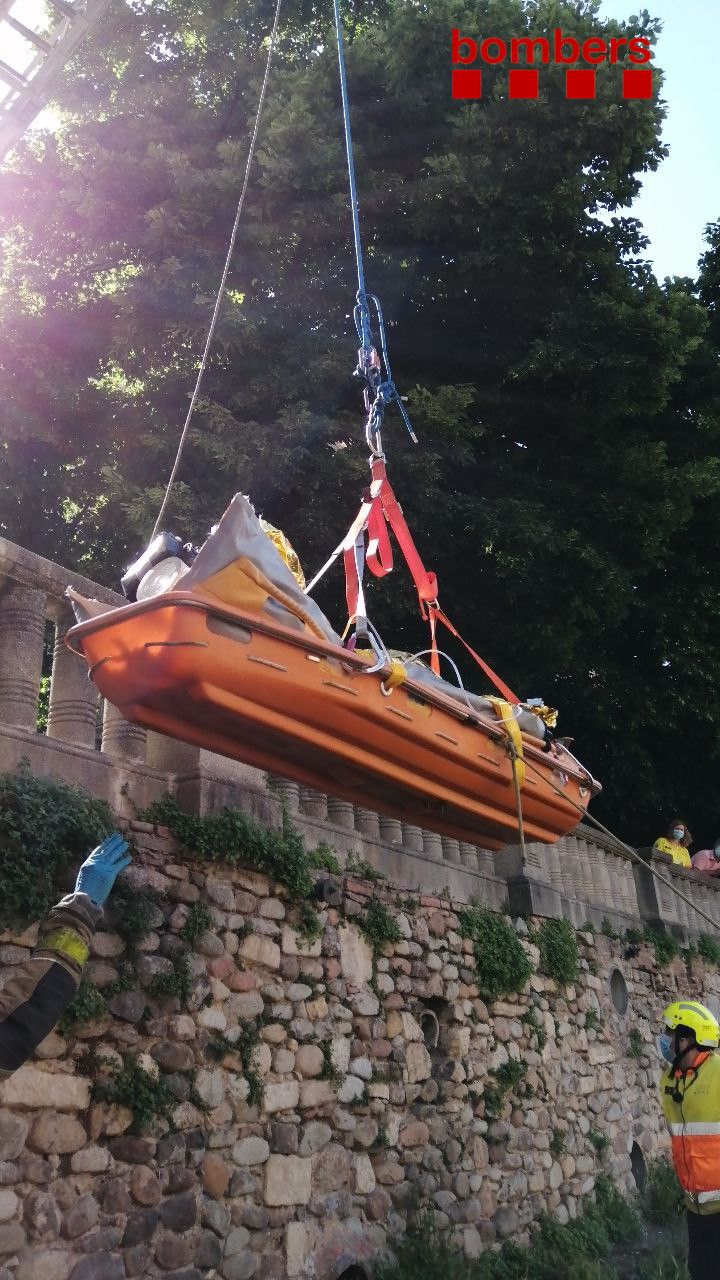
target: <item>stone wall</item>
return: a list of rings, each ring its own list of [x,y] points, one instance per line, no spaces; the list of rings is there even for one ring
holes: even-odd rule
[[[458,903],[432,894],[409,900],[404,888],[346,878],[338,884],[337,906],[321,905],[322,937],[304,946],[286,891],[257,873],[187,861],[162,829],[133,824],[140,853],[127,875],[133,888],[158,894],[156,916],[132,963],[109,910],[94,943],[88,975],[102,991],[124,977],[101,1019],[46,1038],[35,1059],[0,1087],[0,1280],[118,1280],[136,1275],[181,1280],[303,1277],[336,1280],[352,1267],[368,1268],[416,1201],[434,1206],[471,1256],[508,1235],[523,1240],[533,1219],[547,1210],[564,1222],[575,1215],[601,1169],[631,1190],[647,1158],[665,1149],[655,1093],[657,1018],[665,1002],[689,990],[715,1001],[720,984],[699,960],[658,971],[652,951],[581,932],[581,975],[575,986],[562,989],[538,971],[539,956],[521,919],[514,924],[535,970],[523,994],[488,1005],[478,996],[471,943],[458,934]],[[107,1077],[125,1054],[172,1091],[172,1114],[140,1135],[131,1134],[132,1111],[92,1097],[93,1081]],[[187,999],[150,994],[154,975],[172,972],[188,916],[197,902],[207,904],[213,921],[189,953],[191,984]],[[359,925],[374,894],[386,902],[402,938],[373,955]],[[511,1059],[527,1064],[526,1079],[494,1119],[484,1113],[495,1072]],[[6,976],[34,942],[32,929],[21,937],[1,936],[0,959]]]

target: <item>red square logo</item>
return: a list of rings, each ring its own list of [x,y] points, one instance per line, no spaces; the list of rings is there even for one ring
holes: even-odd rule
[[[537,70],[527,69],[511,69],[509,73],[508,82],[510,99],[537,99],[538,93],[539,74]]]
[[[623,97],[627,99],[652,99],[652,69],[629,69],[623,71]]]
[[[482,95],[482,73],[480,69],[462,68],[452,70],[452,98],[469,100],[480,99]]]
[[[596,92],[596,71],[585,69],[566,70],[566,99],[594,99]]]

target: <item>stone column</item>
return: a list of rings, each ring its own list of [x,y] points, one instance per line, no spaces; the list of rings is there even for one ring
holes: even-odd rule
[[[36,732],[37,708],[42,667],[46,601],[45,593],[8,580],[0,590],[0,721]]]
[[[478,870],[484,875],[496,878],[498,874],[496,863],[496,856],[493,851],[479,848],[476,847],[475,851],[477,859]]]
[[[330,823],[348,830],[353,831],[355,827],[354,812],[352,803],[329,795],[327,800],[328,820]]]
[[[477,847],[467,842],[461,841],[459,845],[460,859],[462,865],[471,869],[477,870],[479,864]]]
[[[638,913],[638,906],[632,860],[628,857],[623,859],[621,883],[622,901],[624,912],[632,917],[636,917]]]
[[[358,832],[369,840],[378,841],[380,838],[380,823],[379,816],[376,812],[356,806],[354,811],[355,823],[355,827]]]
[[[68,612],[63,611],[61,618],[56,622],[53,664],[50,692],[47,738],[59,739],[92,749],[96,742],[96,728],[99,693],[89,677],[86,662],[69,650],[65,644],[65,637],[69,628],[74,624],[74,617]]]
[[[380,839],[384,842],[390,844],[402,844],[402,829],[401,822],[397,819],[380,814]]]
[[[179,775],[184,778],[188,775],[197,775],[200,758],[200,748],[152,730],[144,731],[137,729],[136,733],[145,732],[146,737],[145,754],[146,763],[151,767],[161,771]],[[136,750],[141,750],[139,737],[136,741]],[[143,759],[142,754],[132,758]]]
[[[623,911],[624,907],[624,897],[622,880],[625,869],[625,860],[620,853],[616,854],[606,851],[606,863],[608,867],[610,878],[610,887],[612,898],[612,904],[616,910]]]
[[[458,840],[447,836],[442,836],[441,839],[444,860],[449,863],[461,865],[460,848]]]
[[[441,836],[439,834],[427,831],[423,831],[423,847],[425,856],[430,860],[439,861],[443,861]]]
[[[104,709],[101,750],[106,754],[124,759],[144,762],[146,753],[147,731],[126,721],[117,708],[105,699]]]
[[[561,871],[564,896],[571,900],[582,900],[582,874],[578,865],[578,840],[572,836],[565,837],[566,852],[561,864]]]
[[[418,852],[422,852],[424,847],[423,837],[421,829],[417,826],[402,822],[402,832],[403,844],[407,849]]]
[[[592,904],[596,902],[598,884],[597,859],[597,849],[582,837],[577,837],[576,842],[576,869],[578,888],[576,896],[579,901],[588,904]]]
[[[299,813],[300,807],[300,789],[298,784],[286,779],[275,775],[271,775],[272,784],[270,789],[274,791],[280,798],[284,804],[287,813],[291,816]]]
[[[547,846],[546,861],[551,886],[557,893],[562,895],[564,891],[563,886],[562,862],[567,855],[567,849],[565,837]]]
[[[307,816],[323,821],[327,821],[328,811],[328,801],[326,796],[309,787],[301,786],[299,795],[300,807],[300,812]]]

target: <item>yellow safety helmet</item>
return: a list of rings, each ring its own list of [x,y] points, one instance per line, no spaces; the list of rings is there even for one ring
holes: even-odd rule
[[[663,1012],[663,1021],[670,1030],[674,1031],[679,1027],[685,1027],[694,1032],[696,1043],[700,1046],[708,1048],[717,1048],[720,1040],[720,1025],[715,1017],[708,1008],[696,1001],[678,1001],[669,1005]]]

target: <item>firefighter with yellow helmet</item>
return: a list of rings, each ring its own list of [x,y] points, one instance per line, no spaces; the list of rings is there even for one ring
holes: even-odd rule
[[[716,1280],[720,1272],[720,1056],[716,1052],[720,1037],[720,1026],[714,1015],[699,1001],[674,1001],[663,1012],[664,1029],[659,1039],[660,1053],[667,1064],[659,1083],[662,1108],[671,1136],[673,1164],[684,1192],[687,1211],[689,1247],[689,1271],[691,1280]]]

